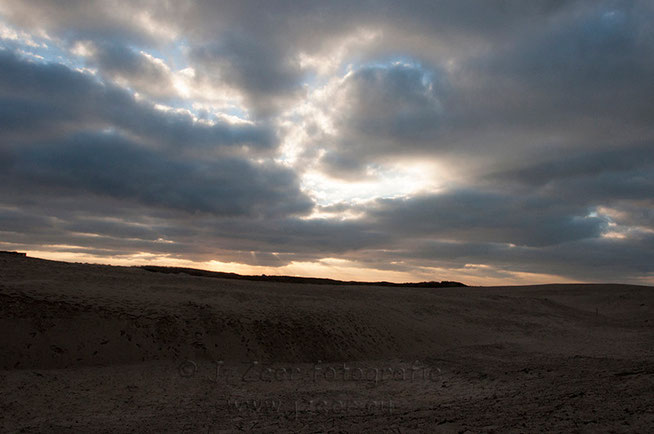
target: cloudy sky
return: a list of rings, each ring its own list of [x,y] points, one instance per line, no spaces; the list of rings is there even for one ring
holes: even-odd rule
[[[654,5],[648,1],[356,1],[78,1],[0,0],[0,249],[26,251],[35,256],[84,262],[176,265],[253,274],[296,274],[348,279],[405,281],[454,280],[483,285],[569,281],[654,282]]]

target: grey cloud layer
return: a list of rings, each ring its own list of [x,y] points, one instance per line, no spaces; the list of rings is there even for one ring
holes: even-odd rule
[[[421,63],[378,66],[363,68],[347,79],[338,93],[346,103],[336,117],[339,132],[327,147],[325,162],[331,169],[362,169],[371,160],[386,161],[399,155],[421,157],[428,155],[445,158],[463,165],[479,159],[499,160],[498,154],[518,164],[527,159],[548,158],[541,152],[568,152],[575,149],[614,148],[653,137],[651,100],[654,96],[654,85],[650,78],[654,73],[654,36],[645,17],[653,15],[647,6],[599,5],[595,8],[569,16],[542,17],[551,20],[547,28],[537,24],[531,32],[521,28],[513,40],[492,46],[480,54],[459,56],[449,68],[446,56],[438,63],[432,63],[427,49],[414,55]]]
[[[157,146],[186,147],[249,146],[254,148],[265,149],[274,146],[274,132],[265,127],[245,125],[241,126],[221,122],[211,125],[194,122],[190,114],[183,112],[165,112],[155,109],[151,104],[139,102],[126,91],[115,86],[98,82],[93,77],[58,64],[43,64],[26,61],[7,51],[0,51],[0,65],[4,73],[0,76],[1,113],[4,127],[0,135],[7,138],[40,134],[51,138],[84,128],[91,129],[118,128],[143,139],[153,141]]]
[[[308,212],[313,204],[299,190],[298,181],[293,172],[272,163],[254,164],[244,157],[220,152],[221,148],[247,144],[266,148],[271,146],[271,133],[257,127],[235,127],[227,124],[210,126],[194,122],[190,115],[158,111],[149,105],[136,102],[129,94],[117,88],[96,82],[93,78],[60,65],[31,63],[8,53],[0,52],[0,62],[4,72],[0,80],[0,106],[4,107],[3,120],[6,126],[2,132],[3,171],[1,175],[4,195],[17,191],[34,199],[42,195],[75,195],[81,199],[87,194],[137,201],[147,205],[220,215],[282,215]]]
[[[653,275],[654,135],[652,101],[654,97],[654,8],[646,1],[457,2],[448,2],[149,2],[83,2],[63,8],[52,2],[3,2],[0,11],[7,21],[29,32],[45,31],[70,50],[79,42],[89,43],[95,51],[83,60],[98,71],[96,77],[53,62],[28,61],[8,49],[0,52],[0,236],[15,245],[64,244],[108,256],[145,251],[201,260],[215,259],[273,266],[331,256],[347,258],[373,268],[411,271],[427,266],[463,269],[466,264],[489,264],[498,277],[513,272],[551,273],[578,279],[635,281]],[[443,191],[358,204],[337,204],[323,211],[358,213],[357,220],[303,219],[316,205],[300,187],[300,177],[309,165],[336,179],[357,180],[372,166],[433,159],[453,169],[458,179]],[[200,121],[184,110],[158,110],[152,102],[180,103],[170,71],[185,65],[194,68],[194,80],[210,89],[229,89],[240,96],[253,124]],[[303,102],[330,119],[334,130],[323,129],[315,119],[292,118],[292,123],[312,125],[302,146],[309,164],[288,167],[275,163],[286,130],[277,128],[281,113]],[[178,64],[163,65],[142,53],[164,51],[177,41]],[[301,64],[302,54],[339,62],[325,78],[315,66]],[[342,47],[339,57],[330,57],[345,38],[369,30],[370,41]],[[321,86],[331,78],[339,82],[322,101],[313,99],[312,83]],[[146,97],[139,100],[118,84],[123,82]]]
[[[242,215],[247,216],[303,213],[310,210],[311,202],[299,192],[296,178],[292,172],[273,166],[255,166],[245,160],[236,158],[205,159],[173,158],[163,153],[145,149],[114,134],[90,134],[80,133],[61,140],[19,147],[10,154],[8,167],[0,178],[8,186],[36,196],[42,194],[91,194],[138,201],[146,205],[166,207],[190,212],[204,212],[222,216]]]
[[[189,45],[191,57],[204,79],[213,80],[218,79],[234,86],[246,96],[252,110],[264,114],[276,109],[291,96],[300,96],[302,72],[298,64],[300,52],[328,54],[334,41],[361,28],[382,29],[383,36],[369,49],[372,56],[386,56],[402,51],[414,56],[431,58],[444,53],[476,51],[479,45],[488,45],[512,36],[512,29],[521,28],[526,21],[533,25],[543,17],[560,14],[567,9],[574,9],[575,2],[551,1],[528,5],[502,0],[483,2],[454,0],[442,2],[417,1],[401,3],[390,1],[334,2],[292,1],[253,2],[234,1],[220,2],[183,0],[175,2],[144,0],[134,2],[74,1],[61,4],[40,0],[27,2],[7,0],[0,11],[13,22],[28,28],[43,29],[72,45],[77,40],[91,40],[103,45],[108,41],[114,46],[158,47],[167,42],[167,37],[182,36]],[[109,69],[115,68],[115,62],[110,62]]]
[[[165,64],[159,63],[154,59],[123,45],[107,42],[100,44],[96,44],[91,47],[93,54],[89,60],[92,65],[97,66],[99,70],[116,80],[121,80],[127,83],[137,91],[165,100],[175,97],[175,91],[170,69]]]

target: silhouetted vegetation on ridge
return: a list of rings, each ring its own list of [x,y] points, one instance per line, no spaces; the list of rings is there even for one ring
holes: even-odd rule
[[[452,281],[437,281],[405,283],[396,283],[384,281],[374,282],[350,281],[344,281],[326,278],[301,277],[277,275],[241,275],[236,273],[211,271],[191,268],[146,265],[137,267],[152,272],[156,272],[172,274],[179,274],[183,273],[194,276],[231,279],[255,281],[277,282],[288,283],[300,283],[334,285],[382,286],[393,287],[413,287],[432,288],[455,287],[467,287],[463,283]]]

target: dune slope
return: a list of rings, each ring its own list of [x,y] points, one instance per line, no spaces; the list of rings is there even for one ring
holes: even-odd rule
[[[4,383],[2,423],[7,430],[43,430],[49,427],[75,430],[130,429],[140,426],[156,429],[173,426],[188,430],[299,429],[308,422],[337,424],[344,430],[401,428],[427,432],[431,429],[487,431],[512,429],[523,424],[531,431],[580,427],[591,431],[603,427],[644,427],[654,421],[651,408],[637,403],[651,396],[654,372],[653,287],[609,284],[474,288],[406,288],[363,286],[340,286],[257,282],[149,272],[142,269],[56,262],[22,257],[0,256],[0,366]],[[438,381],[417,385],[404,382],[380,384],[381,389],[343,381],[321,386],[301,379],[276,385],[263,381],[220,387],[180,374],[179,366],[190,361],[194,374],[202,368],[211,373],[216,360],[240,372],[254,360],[265,366],[290,366],[302,373],[314,371],[317,362],[330,366],[339,363],[409,367],[416,361],[439,371]],[[305,409],[306,421],[290,418],[292,407],[272,415],[238,409],[236,416],[215,403],[219,399],[258,397],[275,398],[297,403],[297,397],[355,397],[366,399],[382,396],[396,399],[397,414],[385,414],[382,425],[375,425],[379,415],[322,413]],[[65,403],[57,400],[59,388],[73,388]],[[630,408],[628,412],[608,409],[607,399]],[[33,412],[29,410],[50,403],[57,411]],[[553,394],[549,404],[536,402],[547,393]],[[159,410],[142,410],[159,402]],[[29,390],[29,400],[16,398]],[[190,414],[199,408],[201,418]],[[152,387],[164,395],[152,395]],[[582,414],[587,421],[578,426]],[[551,413],[540,411],[544,404]]]

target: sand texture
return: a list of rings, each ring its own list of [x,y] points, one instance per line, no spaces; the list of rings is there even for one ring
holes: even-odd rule
[[[338,286],[225,279],[149,272],[143,269],[57,262],[14,256],[0,256],[0,431],[5,432],[574,432],[654,432],[654,288],[616,284],[527,286],[523,287],[407,288],[364,286]]]

